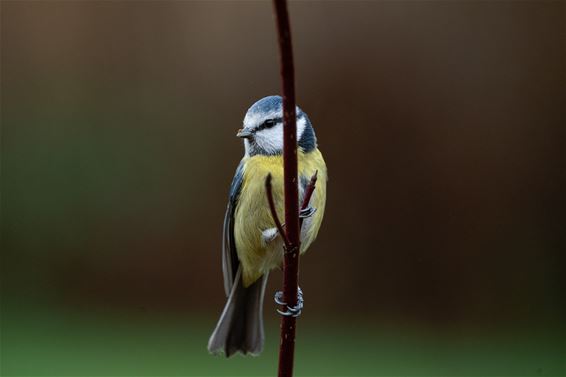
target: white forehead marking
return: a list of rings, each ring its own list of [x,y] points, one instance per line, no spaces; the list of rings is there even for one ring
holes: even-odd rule
[[[254,128],[262,124],[265,120],[279,118],[283,118],[282,109],[268,112],[254,112],[248,111],[245,116],[243,123],[245,128]],[[298,114],[300,110],[298,106],[296,106],[296,113]],[[307,123],[303,116],[304,122]],[[304,132],[304,124],[302,129]],[[300,133],[302,136],[302,131]],[[299,124],[296,125],[299,127]]]

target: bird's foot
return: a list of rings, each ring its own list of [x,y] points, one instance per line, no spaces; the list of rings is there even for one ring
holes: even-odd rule
[[[313,206],[308,206],[308,207],[301,210],[300,210],[299,214],[299,218],[304,219],[311,217],[316,211],[316,208],[312,207]]]
[[[277,309],[278,313],[283,316],[287,316],[298,317],[301,313],[304,306],[303,292],[300,287],[298,287],[297,298],[297,302],[296,306],[292,307],[288,306],[283,300],[283,291],[277,291],[274,298],[275,302],[279,305],[286,306],[286,310],[284,311]]]

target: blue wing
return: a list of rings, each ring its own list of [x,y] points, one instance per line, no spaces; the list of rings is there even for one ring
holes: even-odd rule
[[[226,296],[230,294],[239,265],[239,262],[236,250],[234,235],[234,217],[238,199],[241,189],[243,177],[244,163],[242,160],[236,170],[236,172],[230,187],[229,198],[224,220],[223,233],[222,260],[222,266],[224,281],[224,285]]]

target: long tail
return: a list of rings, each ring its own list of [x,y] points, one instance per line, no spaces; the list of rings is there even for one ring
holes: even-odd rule
[[[264,342],[263,317],[263,300],[268,276],[267,272],[263,277],[247,288],[244,287],[241,278],[241,265],[236,274],[230,295],[215,329],[212,334],[209,340],[208,347],[209,352],[216,354],[224,353],[228,357],[237,352],[244,354],[258,355],[262,351]]]

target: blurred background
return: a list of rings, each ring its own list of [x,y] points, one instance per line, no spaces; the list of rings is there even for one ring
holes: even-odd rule
[[[301,262],[301,283],[307,306],[298,324],[296,375],[527,376],[565,376],[564,289],[566,206],[565,189],[566,60],[564,1],[489,2],[375,2],[291,2],[298,102],[314,123],[330,174],[327,213],[318,240]],[[141,1],[29,2],[1,1],[1,15],[1,375],[12,376],[274,375],[277,367],[278,321],[271,295],[281,284],[281,272],[272,273],[265,306],[267,347],[259,358],[209,356],[206,343],[225,301],[221,272],[221,231],[229,184],[244,149],[235,134],[249,105],[263,96],[279,93],[278,52],[270,2],[151,2]]]

